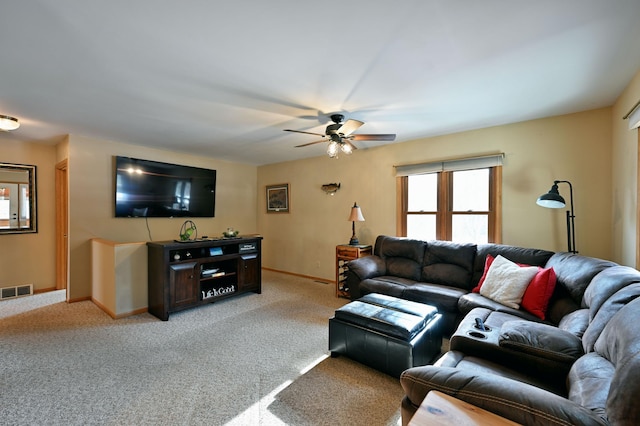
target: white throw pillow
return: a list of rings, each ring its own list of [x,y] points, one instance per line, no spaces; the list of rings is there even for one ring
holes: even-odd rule
[[[519,305],[525,292],[527,287],[538,271],[538,267],[534,266],[528,267],[522,267],[498,254],[489,269],[485,281],[480,289],[481,295],[504,305],[515,309],[519,309]]]

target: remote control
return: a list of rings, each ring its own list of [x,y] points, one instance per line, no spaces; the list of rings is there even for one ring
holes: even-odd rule
[[[476,328],[477,328],[482,331],[486,331],[486,329],[483,321],[481,318],[477,317],[476,319],[475,317]]]

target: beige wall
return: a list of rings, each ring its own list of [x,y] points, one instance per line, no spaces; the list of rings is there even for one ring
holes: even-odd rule
[[[621,118],[640,97],[640,72],[630,83],[613,107],[573,114],[361,150],[349,157],[343,156],[336,160],[322,157],[259,167],[230,163],[193,155],[150,149],[128,144],[72,136],[55,145],[19,141],[3,134],[0,140],[0,161],[38,165],[39,233],[23,235],[0,235],[0,286],[33,283],[36,290],[53,288],[55,284],[55,252],[54,169],[57,162],[69,158],[70,212],[70,300],[91,296],[90,269],[90,238],[103,238],[120,242],[145,241],[149,239],[144,219],[117,219],[113,217],[112,156],[121,155],[218,169],[216,218],[195,220],[200,234],[216,235],[231,225],[244,233],[263,233],[263,263],[266,267],[330,280],[334,279],[335,244],[348,243],[352,225],[346,220],[354,200],[362,207],[366,222],[355,224],[362,243],[372,243],[378,234],[395,234],[395,181],[393,165],[502,152],[506,154],[503,172],[503,243],[557,250],[565,250],[565,212],[540,208],[535,205],[536,197],[547,191],[554,179],[571,180],[575,190],[577,246],[582,255],[608,258],[627,265],[636,265],[636,231],[638,131],[629,131]],[[291,212],[286,214],[266,214],[264,185],[290,183]],[[154,240],[176,239],[182,219],[149,219],[150,232]],[[333,196],[324,195],[320,185],[339,181],[343,187]],[[560,185],[560,192],[568,198],[568,187]]]
[[[0,235],[0,287],[27,284],[32,283],[35,291],[55,288],[55,207],[54,184],[56,156],[56,150],[55,145],[24,142],[12,139],[9,135],[0,135],[0,162],[33,165],[37,165],[37,197],[38,233],[22,234]]]
[[[356,151],[353,155],[332,159],[325,156],[311,159],[258,167],[259,214],[257,227],[264,237],[263,265],[267,267],[330,280],[335,279],[335,245],[347,243],[351,235],[351,223],[346,220],[354,200],[361,206],[366,221],[355,225],[361,243],[373,243],[378,234],[396,235],[396,181],[394,175],[394,165],[504,152],[503,183],[503,243],[558,251],[566,249],[566,233],[565,210],[544,209],[534,204],[537,197],[550,189],[554,179],[571,181],[574,187],[577,247],[582,255],[612,258],[611,221],[611,109],[606,108],[586,112],[525,122]],[[287,214],[266,214],[265,209],[265,185],[289,183],[291,194],[291,212]],[[326,196],[319,186],[338,181],[343,187],[333,196]],[[560,184],[560,193],[569,200],[568,185]]]
[[[638,245],[637,236],[637,198],[638,130],[628,130],[628,121],[621,119],[640,99],[640,71],[627,87],[615,104],[612,110],[612,144],[613,158],[612,179],[613,183],[612,190],[612,212],[613,258],[626,265],[639,267],[636,260]]]
[[[147,248],[145,242],[129,243],[124,244],[102,239],[91,239],[92,273],[92,293],[91,300],[99,306],[113,318],[118,318],[142,312],[148,308],[148,291]]]
[[[69,210],[70,227],[69,232],[70,269],[69,274],[69,300],[88,298],[91,294],[91,272],[90,239],[101,238],[121,243],[146,241],[150,239],[145,218],[115,218],[113,203],[113,156],[119,155],[158,161],[208,168],[217,169],[216,218],[193,218],[198,228],[198,235],[218,236],[228,227],[233,227],[244,233],[256,233],[256,167],[223,161],[189,154],[152,149],[123,143],[106,141],[71,135],[68,142],[69,162],[69,187],[70,191]],[[178,239],[180,227],[185,220],[178,218],[149,218],[148,224],[151,237],[154,241]]]

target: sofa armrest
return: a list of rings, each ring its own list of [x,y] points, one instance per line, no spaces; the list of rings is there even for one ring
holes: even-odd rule
[[[378,256],[373,255],[371,256],[367,256],[349,261],[348,266],[350,272],[354,274],[361,281],[370,278],[385,275],[386,273],[386,264],[384,260]]]
[[[399,380],[406,394],[406,401],[417,408],[430,390],[437,390],[523,425],[563,424],[602,425],[602,420],[591,411],[563,397],[522,382],[495,375],[447,367],[422,366],[412,368],[403,372]]]
[[[562,363],[571,364],[584,354],[582,343],[580,338],[569,332],[550,325],[523,320],[506,321],[501,328],[501,332],[498,340],[500,346],[516,351]]]
[[[349,290],[350,296],[352,300],[356,300],[361,297],[359,285],[361,281],[366,279],[384,275],[386,274],[386,265],[385,261],[375,254],[371,256],[367,256],[349,261],[346,273],[346,285]]]

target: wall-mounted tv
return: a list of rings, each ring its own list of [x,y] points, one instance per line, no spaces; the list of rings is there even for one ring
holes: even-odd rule
[[[115,217],[215,217],[215,208],[216,170],[186,166],[139,159],[119,156],[115,156]]]

